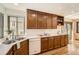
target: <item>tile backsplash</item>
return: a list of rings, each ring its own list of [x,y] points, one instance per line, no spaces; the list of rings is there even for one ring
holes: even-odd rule
[[[59,28],[61,27],[57,27],[57,29],[28,29],[26,30],[26,34],[25,35],[29,36],[33,36],[46,33],[51,34],[60,34],[65,33],[64,27]]]

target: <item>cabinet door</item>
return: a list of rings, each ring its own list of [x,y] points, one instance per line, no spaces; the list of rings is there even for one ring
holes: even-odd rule
[[[59,48],[60,46],[60,36],[56,36],[54,42],[54,48]]]
[[[52,28],[51,24],[52,26],[52,16],[53,15],[49,14],[47,16],[47,29],[51,29]]]
[[[29,42],[30,41],[26,40],[20,43],[21,49],[20,49],[22,53],[22,55],[28,55],[29,53]]]
[[[53,29],[56,29],[57,27],[57,16],[56,15],[52,15],[52,24],[51,25]]]
[[[54,47],[54,37],[49,37],[49,50],[52,50]]]
[[[27,13],[27,28],[30,29],[36,29],[37,27],[37,12],[33,10],[29,10],[28,8]]]
[[[20,48],[16,50],[14,54],[17,55],[28,55],[29,53],[29,41],[27,40],[24,41],[20,43]]]
[[[7,55],[14,55],[17,48],[16,44],[15,45],[14,44],[8,52]]]
[[[60,35],[61,41],[61,46],[62,48],[65,44],[65,42],[64,35],[62,35],[61,37]]]
[[[38,16],[37,25],[38,29],[46,29],[47,27],[47,14],[42,12],[38,12]]]
[[[42,38],[41,41],[41,52],[44,52],[48,50],[48,39],[46,38]]]
[[[7,55],[14,55],[14,53],[12,49],[12,48],[8,51]]]
[[[64,39],[64,45],[66,46],[68,43],[68,37],[69,36],[65,35],[64,36],[65,41]]]

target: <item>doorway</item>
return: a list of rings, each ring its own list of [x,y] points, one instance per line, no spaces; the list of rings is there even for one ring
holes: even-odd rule
[[[0,14],[0,39],[3,38],[4,34],[4,16],[1,12]]]
[[[73,35],[72,32],[73,34],[72,27],[72,22],[65,22],[66,29],[68,36],[69,44],[72,44],[73,39]]]

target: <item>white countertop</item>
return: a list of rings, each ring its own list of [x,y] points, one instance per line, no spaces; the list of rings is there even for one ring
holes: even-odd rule
[[[62,35],[66,35],[66,33],[62,33],[64,34],[58,34],[54,35],[54,34],[46,36],[26,36],[26,38],[22,40],[14,42],[15,43],[9,44],[0,44],[0,55],[6,55],[6,53],[10,50],[13,45],[23,41],[29,39],[40,38],[44,37],[57,36]]]
[[[25,40],[28,40],[26,39],[22,39],[24,40],[17,41],[13,43],[9,44],[0,44],[0,55],[6,55],[13,45],[21,42]]]

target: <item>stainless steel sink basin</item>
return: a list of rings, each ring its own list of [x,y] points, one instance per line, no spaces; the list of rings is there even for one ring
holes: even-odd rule
[[[50,34],[42,34],[44,35],[38,35],[42,37],[46,36],[50,36]]]
[[[4,44],[10,44],[16,42],[15,40],[7,40],[2,43]]]
[[[19,41],[25,39],[22,37],[17,39],[15,39]]]

